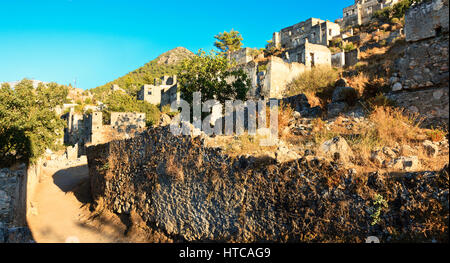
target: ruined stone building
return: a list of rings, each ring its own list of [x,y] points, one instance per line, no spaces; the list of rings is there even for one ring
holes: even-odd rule
[[[344,27],[360,25],[368,23],[372,17],[373,13],[378,10],[380,10],[386,7],[390,7],[399,2],[399,0],[355,0],[355,4],[352,5],[343,9],[343,17],[341,21],[341,27]]]
[[[403,56],[396,60],[393,74],[390,80],[393,93],[390,97],[393,100],[400,106],[421,114],[429,120],[438,121],[443,121],[448,124],[449,118],[449,0],[434,0],[411,7],[405,14],[405,31],[407,44],[404,51]]]
[[[331,53],[328,46],[332,38],[340,35],[340,27],[338,24],[314,18],[311,18],[305,21],[283,29],[279,32],[275,32],[271,43],[267,45],[267,49],[275,47],[283,50],[281,57],[271,56],[265,59],[249,48],[246,48],[230,53],[229,59],[232,60],[245,70],[251,81],[252,87],[249,92],[248,96],[252,98],[282,98],[287,84],[304,72],[314,66],[322,66],[331,67],[332,64]]]
[[[102,112],[94,112],[91,114],[83,114],[75,113],[73,109],[61,117],[68,123],[64,131],[64,143],[70,145],[75,145],[77,150],[76,156],[84,155],[86,143],[94,145],[106,142],[115,137],[121,136],[124,137],[144,129],[146,125],[146,114],[144,113],[127,112],[123,113],[115,112],[111,112],[111,125],[103,125],[103,116]]]
[[[328,46],[333,37],[340,35],[340,26],[335,23],[315,18],[311,18],[307,20],[285,28],[280,31],[273,34],[272,42],[271,44],[277,47],[279,47],[287,50],[295,48],[307,42],[311,44],[315,44]]]
[[[138,93],[137,98],[139,100],[143,100],[155,105],[160,105],[161,108],[166,105],[170,105],[174,101],[180,100],[180,92],[178,92],[177,77],[176,75],[172,76],[164,76],[158,81],[156,78],[153,85],[143,85]]]

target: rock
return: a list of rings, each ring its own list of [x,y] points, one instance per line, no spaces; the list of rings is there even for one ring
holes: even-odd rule
[[[169,116],[166,114],[162,113],[160,117],[159,125],[162,126],[166,126],[170,124],[171,123],[171,119],[170,116]]]
[[[416,152],[413,148],[408,145],[402,145],[400,149],[400,154],[404,156],[410,156],[416,154]]]
[[[387,147],[383,147],[383,152],[386,156],[390,158],[394,158],[398,156],[397,155],[391,148]]]
[[[399,78],[398,77],[394,77],[394,76],[390,78],[390,83],[393,84],[399,81]]]
[[[403,88],[401,83],[397,82],[392,86],[392,91],[399,91],[403,89],[401,88]]]
[[[280,148],[279,146],[275,154],[275,157],[278,163],[288,162],[290,161],[299,159],[300,157],[297,153],[291,150],[284,146],[281,146]]]
[[[402,156],[398,158],[397,158],[390,162],[388,166],[395,169],[399,170],[410,171],[416,170],[418,169],[420,165],[419,160],[417,156],[412,156],[408,157]]]
[[[328,117],[336,117],[340,115],[341,113],[345,112],[348,108],[348,104],[344,102],[335,102],[337,103],[332,103],[328,104]]]
[[[344,138],[338,136],[334,138],[323,143],[319,148],[318,153],[330,158],[336,161],[338,160],[344,162],[349,162],[352,157],[353,157],[353,153],[351,149],[347,143]]]
[[[322,114],[322,110],[320,106],[315,106],[317,107],[307,108],[303,109],[301,112],[301,116],[305,117],[306,118],[317,118],[321,116]]]
[[[371,154],[370,160],[377,165],[381,166],[383,165],[385,161],[384,157],[379,150],[377,151],[373,151]]]
[[[423,142],[423,147],[424,147],[426,151],[428,156],[432,157],[436,157],[437,156],[439,151],[439,147],[432,142],[428,140],[427,140]]]
[[[340,79],[336,81],[335,86],[336,87],[347,87],[348,85],[348,83],[346,79],[344,78],[340,78]]]
[[[333,92],[332,98],[332,102],[345,102],[351,105],[354,105],[357,99],[358,95],[355,89],[350,87],[337,87]]]

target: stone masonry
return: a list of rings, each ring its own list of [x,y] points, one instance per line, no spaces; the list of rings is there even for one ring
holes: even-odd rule
[[[180,92],[178,92],[177,79],[176,75],[174,76],[164,76],[160,79],[159,84],[156,78],[153,85],[143,85],[138,93],[137,98],[139,100],[143,100],[155,105],[160,105],[161,108],[166,105],[170,105],[174,101],[180,100]]]

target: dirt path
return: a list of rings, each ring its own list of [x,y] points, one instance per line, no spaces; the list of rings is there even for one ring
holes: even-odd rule
[[[79,242],[83,243],[100,242],[127,242],[127,238],[123,234],[127,232],[127,228],[116,215],[105,215],[92,219],[92,214],[89,210],[90,194],[87,163],[85,159],[70,164],[62,163],[60,167],[53,165],[52,167],[45,168],[40,181],[36,189],[36,193],[32,202],[33,206],[32,213],[28,218],[28,222],[34,238],[36,242]]]

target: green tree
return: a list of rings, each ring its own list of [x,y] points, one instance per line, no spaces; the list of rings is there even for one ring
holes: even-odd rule
[[[3,85],[0,89],[0,166],[8,166],[18,161],[25,162],[33,162],[43,154],[47,148],[53,149],[57,148],[56,140],[62,137],[64,122],[56,113],[55,108],[67,101],[68,88],[55,83],[45,84],[40,84],[35,90],[31,81],[27,80],[23,80],[13,88],[8,85]]]
[[[216,42],[215,40],[214,46],[220,50],[222,52],[227,53],[241,49],[242,45],[242,41],[243,39],[240,33],[239,32],[232,29],[229,33],[225,31],[215,36]]]
[[[215,99],[223,103],[229,99],[245,100],[247,93],[251,86],[251,83],[246,73],[241,69],[235,68],[226,57],[221,54],[216,54],[211,50],[208,54],[204,51],[200,50],[197,55],[183,62],[179,75],[179,86],[183,99],[192,104],[192,99],[193,93],[198,91],[202,93],[202,102],[211,99]]]

